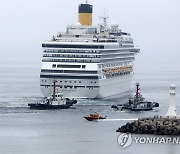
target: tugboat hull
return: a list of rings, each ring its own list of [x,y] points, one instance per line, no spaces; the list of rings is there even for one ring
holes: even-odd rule
[[[122,111],[123,110],[138,111],[150,111],[154,109],[155,107],[159,107],[159,104],[154,102],[147,102],[149,103],[145,102],[142,102],[140,105],[144,104],[144,106],[142,106],[136,107],[139,105],[135,106],[132,106],[132,104],[124,103],[126,104],[115,105],[113,105],[110,107],[116,110]]]
[[[30,108],[31,109],[43,110],[47,110],[52,109],[50,110],[59,109],[66,109],[70,108],[70,105],[53,105],[41,104],[37,104],[33,103],[35,104],[31,103],[33,104],[28,104],[28,105]]]
[[[41,103],[36,103],[28,104],[28,105],[30,108],[31,109],[43,110],[47,110],[62,109],[67,109],[71,107],[72,106],[74,106],[72,105],[77,103],[77,101],[75,100],[67,100],[66,104],[59,105],[55,105],[44,103],[45,104]]]

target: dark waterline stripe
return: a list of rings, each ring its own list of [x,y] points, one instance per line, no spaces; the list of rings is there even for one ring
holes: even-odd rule
[[[54,75],[40,75],[40,78],[51,78],[55,79],[53,78],[60,79],[98,79],[98,76],[64,76],[60,75],[62,76]]]
[[[83,71],[69,70],[50,70],[42,69],[41,72],[48,73],[73,73],[86,74],[97,74],[97,71]]]

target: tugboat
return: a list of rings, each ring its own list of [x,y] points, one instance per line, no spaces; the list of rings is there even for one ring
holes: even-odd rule
[[[155,102],[151,102],[146,100],[145,99],[140,93],[140,86],[139,88],[140,84],[138,83],[136,83],[136,93],[134,97],[135,98],[129,98],[128,102],[124,103],[125,104],[112,105],[111,108],[113,108],[113,109],[122,111],[123,110],[139,111],[148,111],[152,110],[156,107],[159,107],[159,103]]]
[[[106,119],[106,115],[105,117],[101,116],[97,113],[92,114],[92,112],[90,115],[83,117],[87,120],[90,121],[94,121],[99,120]]]
[[[77,103],[77,100],[74,99],[70,100],[69,98],[65,98],[63,97],[63,93],[60,92],[56,93],[56,80],[54,80],[53,92],[52,96],[45,99],[43,103],[31,103],[27,105],[31,108],[30,109],[46,110],[51,109],[67,109],[71,107],[72,105]]]

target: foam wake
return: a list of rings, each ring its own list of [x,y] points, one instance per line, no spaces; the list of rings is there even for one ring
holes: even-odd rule
[[[102,121],[131,121],[138,120],[138,118],[134,118],[130,119],[105,119]]]

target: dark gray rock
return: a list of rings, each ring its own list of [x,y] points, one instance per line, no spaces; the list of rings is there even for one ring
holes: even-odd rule
[[[153,116],[155,117],[144,118],[140,118],[137,120],[130,123],[129,122],[125,125],[121,127],[117,130],[115,131],[120,132],[128,132],[138,134],[148,134],[165,135],[180,135],[180,119],[170,119],[169,117],[165,118],[164,118],[160,116]]]

